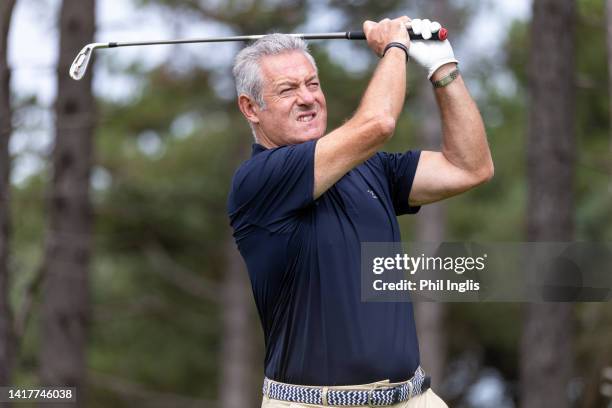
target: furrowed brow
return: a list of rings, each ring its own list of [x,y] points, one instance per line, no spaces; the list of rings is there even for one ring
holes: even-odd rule
[[[294,80],[286,79],[284,79],[274,84],[275,88],[280,88],[280,87],[288,85],[293,86],[297,84],[298,82]]]

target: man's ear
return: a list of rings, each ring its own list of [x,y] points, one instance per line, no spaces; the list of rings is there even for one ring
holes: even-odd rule
[[[238,99],[238,105],[240,110],[248,121],[254,124],[258,124],[260,121],[258,117],[258,114],[260,110],[257,104],[246,95],[241,94]]]

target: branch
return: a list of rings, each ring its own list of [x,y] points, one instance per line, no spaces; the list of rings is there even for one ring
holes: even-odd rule
[[[221,298],[219,285],[177,263],[160,245],[150,245],[144,248],[144,252],[152,268],[157,274],[176,287],[192,296],[216,303],[221,303]]]
[[[127,303],[119,303],[111,305],[103,305],[99,306],[94,309],[94,320],[99,322],[104,321],[112,321],[116,319],[119,312],[122,318],[133,316],[145,315],[149,313],[153,313],[166,310],[168,308],[166,303],[162,301],[159,297],[153,296],[145,296],[140,298],[134,299]]]
[[[40,266],[35,272],[34,276],[24,289],[21,306],[16,313],[14,325],[14,332],[17,340],[17,344],[20,344],[31,316],[34,302],[34,300],[39,290],[43,275],[44,266]]]

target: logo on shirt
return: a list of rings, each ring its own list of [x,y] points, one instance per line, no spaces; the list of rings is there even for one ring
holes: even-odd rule
[[[368,194],[369,192],[370,194],[371,195],[373,199],[378,199],[378,197],[374,192],[373,190],[367,190]]]

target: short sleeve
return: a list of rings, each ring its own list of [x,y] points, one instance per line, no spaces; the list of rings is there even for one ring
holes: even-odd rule
[[[239,218],[241,224],[253,224],[274,231],[281,230],[296,213],[313,202],[314,180],[314,153],[316,140],[300,144],[280,147],[275,149],[266,150],[257,154],[243,165],[236,173],[233,181],[228,204],[229,213],[232,223]]]
[[[411,214],[415,214],[420,210],[420,206],[409,206],[409,198],[421,152],[417,151],[408,151],[404,153],[388,153],[382,152],[377,154],[383,163],[390,189],[394,208],[396,215]]]

